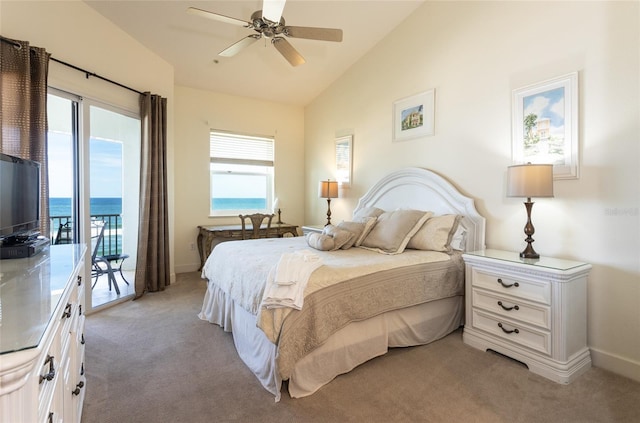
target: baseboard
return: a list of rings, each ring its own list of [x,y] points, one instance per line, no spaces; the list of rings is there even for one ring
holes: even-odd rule
[[[193,263],[191,264],[175,265],[175,273],[177,274],[181,273],[185,273],[197,271],[199,267],[199,263]]]
[[[640,362],[634,361],[630,359],[606,352],[592,347],[591,349],[592,364],[596,367],[604,369],[631,379],[640,382]]]

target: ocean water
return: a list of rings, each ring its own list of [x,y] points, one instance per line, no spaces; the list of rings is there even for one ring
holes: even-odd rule
[[[122,198],[90,198],[90,215],[118,215],[122,213]],[[50,216],[52,217],[67,216],[71,216],[71,198],[49,198]]]
[[[262,210],[266,209],[266,198],[213,198],[211,204],[212,210]]]

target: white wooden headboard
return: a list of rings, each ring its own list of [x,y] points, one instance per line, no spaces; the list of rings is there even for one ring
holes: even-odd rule
[[[394,172],[384,177],[371,187],[367,193],[360,199],[355,209],[354,214],[361,208],[374,206],[388,211],[398,209],[415,209],[434,212],[435,215],[458,214],[463,216],[459,223],[467,230],[465,251],[481,250],[485,248],[485,219],[476,210],[473,199],[463,195],[450,183],[438,174],[422,168],[406,168]]]

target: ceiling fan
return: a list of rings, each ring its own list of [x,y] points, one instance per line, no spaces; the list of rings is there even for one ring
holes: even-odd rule
[[[249,21],[238,19],[192,7],[187,9],[188,13],[217,21],[245,27],[254,30],[257,34],[252,34],[238,41],[219,53],[220,56],[231,57],[235,55],[245,48],[262,38],[270,39],[273,45],[292,66],[297,66],[305,63],[305,60],[289,42],[286,37],[338,42],[342,41],[342,29],[340,29],[293,26],[286,26],[282,14],[286,0],[263,0],[263,8],[252,13]]]

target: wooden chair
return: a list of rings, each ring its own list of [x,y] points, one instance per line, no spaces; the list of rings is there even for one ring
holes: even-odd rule
[[[267,224],[265,233],[265,237],[268,238],[271,227],[271,223],[274,216],[274,214],[265,214],[255,213],[257,214],[243,215],[239,215],[242,225],[241,233],[242,235],[242,239],[256,239],[260,238],[260,229],[266,218]],[[251,233],[246,227],[246,221],[248,218],[251,222]]]

